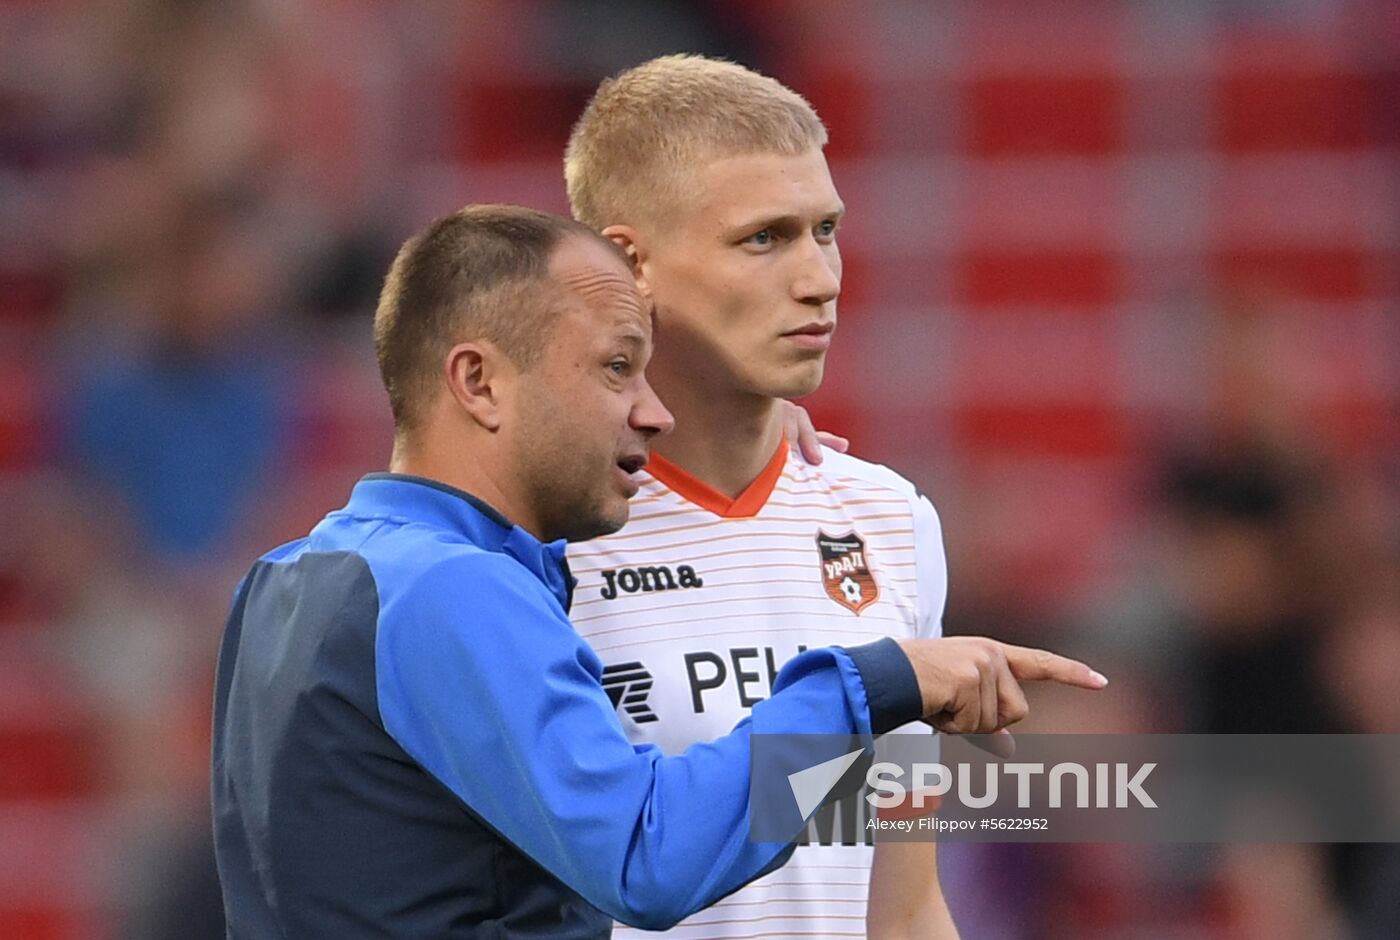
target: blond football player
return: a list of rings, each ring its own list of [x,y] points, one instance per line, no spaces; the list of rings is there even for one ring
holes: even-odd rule
[[[656,347],[647,375],[677,420],[642,472],[629,523],[618,534],[569,547],[576,589],[571,618],[607,666],[604,678],[631,739],[674,753],[727,732],[766,694],[779,666],[807,646],[940,636],[947,579],[939,523],[932,505],[906,480],[887,468],[829,450],[818,466],[792,455],[784,434],[785,401],[817,390],[835,327],[842,272],[837,233],[844,210],[823,155],[827,132],[808,102],[782,84],[730,62],[668,55],[603,82],[573,131],[564,166],[573,214],[614,241],[627,255],[643,294],[654,304]],[[937,879],[934,843],[869,845],[851,819],[829,819],[816,844],[800,847],[789,864],[681,923],[676,937],[956,937]]]
[[[605,679],[632,740],[657,744],[671,754],[730,730],[766,692],[778,667],[807,646],[868,642],[881,636],[930,637],[939,634],[947,580],[938,517],[908,481],[888,469],[829,450],[818,466],[794,457],[784,437],[785,400],[817,391],[834,329],[842,276],[837,234],[844,208],[825,164],[826,129],[805,100],[782,84],[735,64],[694,56],[665,56],[605,80],[573,130],[564,167],[573,214],[624,249],[643,292],[655,306],[656,347],[647,375],[676,418],[675,432],[657,444],[622,532],[569,548],[576,578],[573,622],[606,664]],[[866,846],[862,827],[829,817],[819,845],[802,846],[789,864],[675,927],[677,937],[956,937],[940,888],[932,843]]]

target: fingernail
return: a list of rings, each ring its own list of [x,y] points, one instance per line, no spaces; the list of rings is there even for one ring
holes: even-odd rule
[[[1107,677],[1097,671],[1091,670],[1091,677],[1102,687],[1106,686],[1109,683]]]

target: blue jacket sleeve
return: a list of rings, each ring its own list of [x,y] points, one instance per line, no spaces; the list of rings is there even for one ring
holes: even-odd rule
[[[771,696],[727,736],[668,758],[654,747],[631,745],[599,680],[601,665],[545,587],[503,555],[476,555],[436,564],[398,592],[383,593],[376,647],[378,698],[384,728],[409,754],[508,840],[606,914],[639,927],[661,929],[724,896],[781,860],[784,844],[748,841],[750,735],[756,733],[876,734],[909,719],[919,708],[912,668],[891,640],[886,649],[859,648],[854,656],[835,648],[809,650],[783,667]],[[869,682],[876,702],[875,725],[866,689]]]

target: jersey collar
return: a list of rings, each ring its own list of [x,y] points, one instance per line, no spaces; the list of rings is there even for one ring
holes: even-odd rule
[[[402,473],[377,472],[368,474],[355,486],[346,509],[353,513],[436,525],[457,533],[483,549],[505,554],[516,560],[547,586],[567,613],[576,581],[570,573],[565,555],[566,543],[563,539],[545,543],[513,523],[486,502],[471,494],[436,480]]]
[[[725,518],[747,518],[755,516],[763,509],[781,477],[786,463],[789,448],[785,436],[766,466],[759,474],[737,497],[731,498],[658,454],[651,455],[646,466],[647,473],[686,500],[718,516]]]

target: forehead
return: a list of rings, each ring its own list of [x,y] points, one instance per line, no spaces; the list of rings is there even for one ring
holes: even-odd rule
[[[697,165],[688,210],[696,216],[726,225],[739,224],[747,219],[786,216],[823,216],[841,210],[842,206],[823,152],[815,148],[800,154],[790,155],[769,152],[714,157]]]
[[[640,323],[649,335],[650,320],[648,308],[636,285],[635,280],[619,253],[610,246],[598,240],[577,236],[570,236],[560,243],[550,261],[550,274],[562,293],[567,310],[581,315],[588,325],[595,327],[611,324]]]

